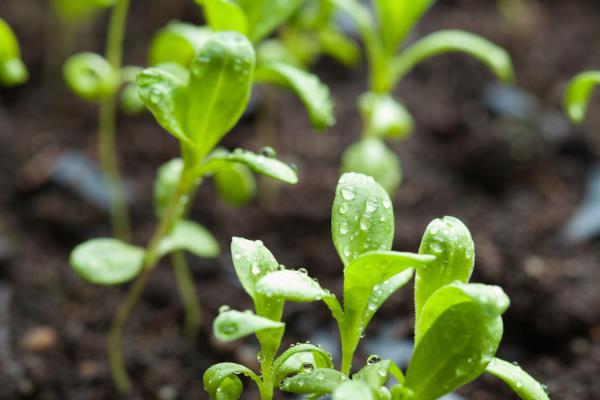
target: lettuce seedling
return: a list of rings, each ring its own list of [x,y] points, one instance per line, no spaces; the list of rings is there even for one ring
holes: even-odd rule
[[[296,94],[306,109],[313,127],[317,130],[326,129],[334,123],[333,106],[329,90],[316,76],[293,64],[279,58],[266,57],[263,48],[269,42],[266,38],[301,7],[302,0],[284,1],[275,0],[249,1],[213,0],[195,0],[203,8],[208,26],[197,26],[188,23],[172,22],[157,33],[151,43],[149,61],[151,65],[159,65],[163,63],[176,63],[188,69],[195,55],[211,32],[233,30],[246,35],[253,44],[257,53],[257,62],[253,76],[255,84],[270,84],[287,88]],[[235,206],[241,206],[253,196],[256,184],[246,169],[240,166],[221,171],[214,176],[220,198]],[[273,144],[272,129],[265,112],[257,118],[258,132],[264,145]],[[265,103],[269,102],[269,98],[263,98]],[[265,122],[264,126],[260,126],[260,122]]]
[[[586,71],[573,78],[569,83],[565,94],[564,103],[565,111],[572,122],[579,124],[583,123],[587,113],[589,102],[593,92],[593,89],[600,84],[600,71]]]
[[[338,184],[332,212],[332,238],[344,268],[343,304],[332,294],[302,272],[282,268],[261,243],[238,239],[233,240],[232,251],[235,268],[243,287],[254,300],[257,313],[223,310],[214,322],[215,335],[222,340],[233,340],[251,333],[256,333],[261,346],[260,356],[262,377],[237,364],[225,363],[211,367],[204,375],[204,385],[212,399],[238,399],[242,389],[237,374],[247,375],[257,383],[262,399],[271,399],[273,384],[285,391],[305,395],[310,399],[317,399],[330,393],[335,400],[434,400],[466,384],[486,372],[503,379],[522,399],[535,400],[549,399],[544,388],[520,368],[495,357],[503,333],[502,316],[509,304],[509,299],[500,287],[469,282],[474,266],[474,245],[470,233],[463,223],[452,217],[437,219],[430,223],[423,237],[418,254],[391,251],[394,232],[394,216],[389,194],[372,178],[361,174],[349,173],[342,176]],[[373,316],[389,297],[410,281],[415,275],[415,349],[406,374],[393,362],[374,355],[369,357],[365,366],[351,375],[355,351]],[[339,371],[332,366],[329,358],[320,347],[311,345],[295,346],[275,358],[284,326],[281,322],[282,309],[284,301],[310,301],[321,300],[330,308],[340,330],[342,359]],[[395,385],[387,386],[391,376],[396,380]]]
[[[110,204],[111,223],[114,236],[122,240],[129,240],[130,234],[129,214],[121,175],[118,164],[116,146],[116,122],[117,98],[120,88],[124,86],[121,103],[125,111],[130,113],[141,110],[141,101],[137,97],[131,81],[135,78],[136,67],[123,67],[122,62],[124,36],[130,4],[130,0],[79,0],[75,3],[71,1],[63,0],[58,2],[64,10],[77,15],[91,10],[112,7],[108,30],[105,56],[89,52],[75,54],[66,61],[63,70],[67,85],[79,98],[99,103],[98,124],[98,140],[100,164],[105,178]]]
[[[116,285],[135,280],[124,302],[117,312],[109,333],[109,353],[113,377],[119,389],[126,392],[130,385],[122,354],[122,333],[124,325],[140,297],[150,275],[162,257],[172,254],[177,280],[186,310],[186,325],[194,334],[198,326],[198,302],[190,274],[181,252],[186,251],[201,257],[215,257],[219,251],[217,242],[207,230],[186,218],[193,197],[202,180],[234,165],[243,165],[255,172],[291,184],[298,182],[295,169],[269,155],[257,154],[240,149],[231,152],[215,147],[239,120],[249,100],[255,66],[255,52],[250,42],[241,34],[234,32],[210,33],[188,70],[174,63],[146,69],[139,73],[136,82],[139,96],[160,125],[180,142],[181,157],[168,162],[159,169],[155,187],[155,205],[159,223],[146,248],[131,245],[116,239],[94,239],[77,246],[71,254],[71,263],[75,271],[87,281],[99,285]]]
[[[28,78],[28,72],[26,67],[21,59],[20,48],[17,38],[10,26],[0,17],[0,86],[9,87],[15,86],[24,83]]]
[[[361,96],[359,102],[363,123],[362,139],[347,149],[343,156],[342,170],[346,172],[355,171],[372,176],[390,193],[394,193],[402,178],[400,159],[381,141],[386,138],[404,138],[414,130],[414,121],[407,109],[393,97],[393,93],[399,82],[420,63],[434,56],[451,52],[460,52],[469,54],[488,66],[497,77],[504,81],[511,81],[513,77],[513,70],[510,58],[506,51],[483,38],[474,34],[458,30],[448,30],[431,33],[411,44],[407,44],[407,37],[435,0],[373,0],[374,15],[368,6],[357,0],[333,0],[334,4],[354,20],[363,42],[369,67],[369,90]]]

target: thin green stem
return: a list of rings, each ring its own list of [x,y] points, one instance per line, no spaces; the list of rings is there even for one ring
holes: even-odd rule
[[[118,165],[115,142],[116,132],[116,120],[117,94],[115,93],[100,101],[98,136],[98,141],[101,167],[104,173],[109,197],[112,229],[115,237],[125,241],[129,241],[130,235],[130,229],[129,218],[124,189]],[[120,0],[113,9],[109,24],[106,51],[106,58],[116,72],[121,70],[124,35],[131,0]]]
[[[341,336],[342,357],[341,372],[347,376],[350,376],[354,354],[355,350],[356,350],[356,346],[351,339],[347,334],[342,331]]]
[[[126,299],[119,308],[110,328],[108,342],[108,349],[112,376],[117,388],[122,394],[129,391],[131,384],[126,368],[122,350],[123,329],[132,311],[139,300],[148,280],[150,274],[155,267],[159,259],[158,249],[162,240],[180,216],[182,203],[186,201],[195,186],[195,181],[188,171],[184,168],[176,191],[171,199],[170,203],[151,239],[146,250],[143,270],[131,287]]]
[[[171,262],[174,269],[179,292],[183,302],[185,314],[184,331],[184,335],[187,341],[193,345],[196,341],[201,321],[201,310],[200,301],[197,295],[196,289],[192,275],[183,252],[179,251],[171,254]]]

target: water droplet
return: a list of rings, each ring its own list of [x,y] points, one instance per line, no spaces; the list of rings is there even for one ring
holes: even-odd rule
[[[348,201],[353,200],[356,196],[356,195],[354,187],[350,186],[346,186],[341,189],[341,194],[343,198],[344,199]]]
[[[389,209],[391,206],[391,201],[388,199],[386,198],[382,200],[382,204],[385,209]]]
[[[349,257],[351,254],[350,248],[349,247],[345,247],[343,250],[343,252],[344,256]]]
[[[370,197],[367,201],[366,207],[366,211],[367,213],[371,213],[378,209],[378,202],[376,198],[374,197]]]
[[[349,229],[348,224],[345,222],[341,222],[339,226],[339,230],[340,234],[344,235],[348,233]]]
[[[301,367],[301,373],[306,373],[310,372],[314,370],[314,366],[312,363],[308,362],[304,362]]]
[[[379,355],[373,354],[368,357],[367,362],[368,365],[372,365],[380,362],[381,361],[381,357]]]
[[[299,268],[297,271],[304,275],[307,275],[308,273],[307,269],[305,268]]]
[[[369,229],[371,225],[369,217],[367,215],[363,215],[363,216],[360,221],[360,228],[364,231],[368,230]]]
[[[344,215],[348,211],[348,207],[347,203],[343,203],[339,206],[339,210],[340,214]]]
[[[276,150],[273,147],[269,146],[264,146],[260,151],[261,154],[266,157],[271,158],[276,158],[277,156]]]
[[[260,364],[261,363],[263,362],[265,358],[264,359],[264,355],[262,351],[259,351],[257,355],[257,360]]]
[[[253,275],[258,275],[261,271],[259,266],[257,262],[253,262],[251,266],[251,271]]]

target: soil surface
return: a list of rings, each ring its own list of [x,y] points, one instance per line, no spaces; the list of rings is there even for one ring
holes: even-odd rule
[[[442,28],[459,28],[477,32],[506,47],[513,56],[520,87],[537,99],[540,111],[529,122],[491,113],[482,100],[484,90],[494,79],[478,62],[459,55],[442,56],[417,68],[396,91],[417,119],[417,132],[405,141],[390,144],[402,158],[405,180],[394,201],[397,222],[394,250],[416,251],[427,223],[437,216],[450,215],[461,218],[472,231],[477,251],[475,281],[501,285],[511,298],[500,357],[519,363],[548,386],[553,399],[600,399],[600,247],[594,238],[575,244],[564,239],[563,230],[584,196],[587,172],[600,156],[600,138],[591,128],[571,129],[561,117],[560,102],[566,81],[579,71],[600,66],[600,3],[592,0],[526,0],[528,13],[517,21],[504,20],[490,0],[441,0],[415,32],[415,37]],[[93,400],[118,398],[110,381],[105,352],[105,333],[127,287],[97,288],[78,280],[67,263],[70,249],[83,240],[109,234],[106,212],[52,177],[57,159],[71,151],[96,159],[95,106],[80,102],[66,91],[55,68],[43,65],[69,49],[102,50],[104,18],[78,32],[74,46],[68,47],[53,27],[43,23],[48,16],[40,1],[2,0],[0,12],[20,36],[25,60],[32,72],[29,84],[0,94],[0,399],[66,399]],[[360,123],[354,102],[365,86],[366,68],[347,69],[330,60],[322,60],[315,70],[331,87],[337,103],[337,125],[324,135],[312,133],[300,103],[290,94],[278,92],[274,117],[279,157],[298,166],[302,181],[294,187],[281,186],[274,202],[264,207],[257,201],[239,210],[220,204],[209,181],[200,189],[192,217],[211,230],[223,246],[223,255],[214,261],[189,257],[204,308],[204,325],[195,347],[181,339],[182,310],[168,262],[158,267],[126,331],[126,358],[136,386],[131,399],[205,399],[201,381],[203,370],[220,360],[256,364],[254,340],[224,345],[211,337],[211,322],[222,303],[242,310],[251,304],[235,278],[228,248],[232,235],[262,240],[282,264],[306,268],[325,286],[340,294],[341,265],[330,240],[330,212],[342,150],[359,137]],[[155,225],[151,194],[155,168],[178,154],[176,142],[158,127],[149,115],[119,118],[119,145],[121,164],[134,198],[131,205],[136,243],[145,243]],[[127,41],[126,63],[144,65],[146,45],[153,32],[173,18],[200,22],[200,14],[192,2],[152,0],[134,3]],[[318,304],[287,306],[287,343],[309,340],[314,333],[336,333],[325,308]],[[401,291],[379,312],[367,335],[373,337],[389,325],[398,342],[410,338],[412,305],[409,288]],[[458,392],[465,398],[483,400],[516,398],[491,377],[483,377]],[[255,116],[250,113],[225,141],[224,146],[260,149]],[[600,127],[600,113],[592,112],[585,127]],[[600,110],[600,100],[590,108]]]

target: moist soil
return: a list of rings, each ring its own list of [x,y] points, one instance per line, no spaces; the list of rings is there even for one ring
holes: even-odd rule
[[[564,125],[559,108],[566,80],[581,70],[600,66],[600,6],[596,1],[527,0],[527,16],[511,23],[500,16],[493,1],[449,0],[438,3],[419,27],[414,37],[442,28],[461,28],[482,34],[510,50],[517,70],[518,84],[539,101],[544,129],[526,121],[514,121],[490,112],[482,100],[482,92],[494,79],[480,63],[458,55],[443,56],[421,65],[398,87],[397,94],[414,114],[418,131],[405,141],[390,144],[402,159],[405,179],[394,201],[396,223],[395,250],[416,251],[427,222],[444,214],[461,218],[471,230],[478,250],[474,281],[502,285],[511,299],[500,356],[520,364],[547,385],[554,399],[600,399],[600,247],[594,238],[573,245],[560,234],[584,196],[587,170],[600,159],[600,136],[594,136],[593,127],[600,127],[600,113],[592,112],[584,129],[568,128],[563,136],[547,134]],[[60,155],[73,150],[96,160],[94,106],[80,102],[66,91],[55,68],[44,66],[44,60],[67,50],[52,26],[45,26],[42,2],[3,0],[0,13],[18,32],[32,79],[27,85],[0,93],[0,339],[0,399],[118,399],[111,383],[105,353],[105,333],[127,287],[97,288],[78,280],[68,265],[69,249],[85,239],[109,235],[105,211],[77,195],[72,186],[57,184],[51,173]],[[279,157],[298,166],[302,180],[294,187],[269,185],[271,196],[237,210],[221,204],[209,180],[202,186],[193,209],[193,218],[211,230],[223,246],[222,256],[211,261],[189,257],[204,310],[203,328],[196,344],[187,344],[181,336],[182,309],[168,262],[156,269],[126,332],[126,360],[136,386],[129,399],[205,399],[201,381],[203,370],[218,361],[235,361],[255,365],[256,343],[252,340],[223,345],[211,337],[211,322],[222,303],[241,309],[252,306],[235,278],[228,248],[232,235],[263,240],[280,262],[291,267],[304,267],[324,285],[340,295],[342,267],[330,239],[330,212],[342,150],[359,137],[360,121],[354,103],[365,86],[365,66],[347,69],[326,58],[317,64],[316,71],[331,88],[337,104],[337,125],[325,134],[313,134],[300,103],[291,94],[276,91],[271,114]],[[121,165],[133,195],[131,206],[136,243],[145,244],[155,224],[151,195],[155,168],[178,154],[177,144],[147,114],[138,117],[120,116],[118,145]],[[200,22],[199,14],[192,2],[154,0],[134,3],[126,46],[126,62],[143,65],[147,43],[153,32],[173,18]],[[324,306],[316,304],[287,306],[287,344],[310,339],[315,332],[336,335]],[[410,338],[412,306],[409,287],[391,299],[372,324],[367,335],[373,337],[390,325],[398,342]],[[256,131],[259,110],[248,114],[223,145],[258,150],[263,143]],[[515,398],[509,391],[490,377],[482,377],[459,391],[465,398],[485,400]],[[105,19],[80,31],[73,49],[101,50]],[[246,398],[257,398],[250,388]],[[356,363],[368,356],[363,351]],[[591,107],[600,110],[599,100]]]

